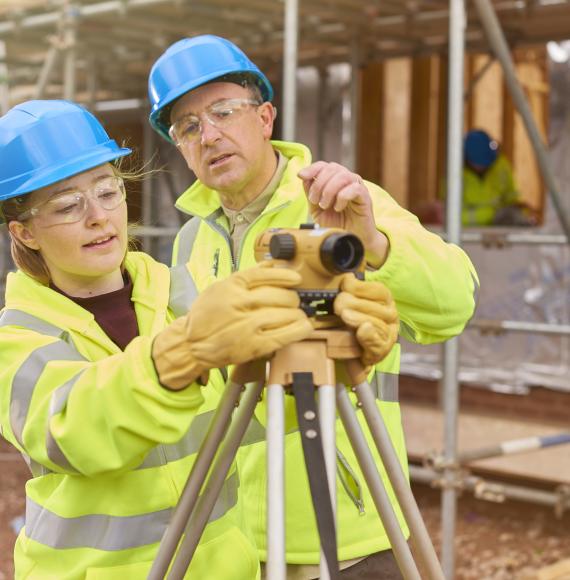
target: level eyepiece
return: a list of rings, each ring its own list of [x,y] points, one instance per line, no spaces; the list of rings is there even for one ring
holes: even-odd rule
[[[338,274],[355,271],[359,268],[364,256],[364,248],[362,243],[358,237],[352,234],[335,233],[328,236],[323,242],[320,249],[320,255],[322,264],[333,274]]]

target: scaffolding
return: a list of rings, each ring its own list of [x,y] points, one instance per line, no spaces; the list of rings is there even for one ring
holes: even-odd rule
[[[4,11],[0,27],[0,111],[5,112],[12,103],[26,99],[59,96],[88,103],[96,112],[133,110],[146,117],[147,103],[140,98],[146,91],[146,72],[164,48],[182,36],[214,31],[233,39],[281,86],[282,102],[280,114],[283,139],[294,140],[297,114],[297,66],[317,66],[323,87],[327,74],[323,64],[350,63],[353,78],[363,61],[412,54],[428,54],[448,50],[449,62],[447,150],[447,209],[445,230],[441,235],[454,244],[475,243],[498,248],[514,244],[564,246],[570,241],[570,226],[547,152],[520,84],[510,55],[509,45],[565,39],[570,18],[570,2],[563,0],[472,0],[473,11],[467,11],[465,0],[374,1],[342,0],[332,3],[322,0],[272,2],[216,0],[211,1],[157,0],[56,1],[49,3],[29,0]],[[540,235],[523,232],[461,232],[464,56],[466,49],[489,52],[500,63],[514,104],[522,117],[563,234]],[[459,487],[475,490],[477,497],[502,496],[556,507],[559,512],[569,508],[568,489],[550,493],[487,482],[467,474],[458,485],[457,465],[462,462],[457,446],[459,352],[457,338],[445,343],[442,381],[445,428],[441,461],[422,468],[411,466],[412,479],[427,482],[438,481],[442,489],[442,564],[447,580],[454,578],[455,558],[454,543],[457,495]],[[467,327],[490,332],[530,332],[570,336],[570,325],[475,319]],[[144,249],[153,252],[155,240],[172,238],[179,228],[152,226],[155,199],[147,182],[142,191],[142,225],[138,230]],[[359,96],[357,82],[349,83],[350,121],[346,129],[353,156],[346,164],[355,168],[355,157]],[[143,159],[149,162],[157,145],[152,130],[145,129]],[[4,248],[1,265],[6,270],[9,258]],[[500,22],[506,23],[506,36]]]

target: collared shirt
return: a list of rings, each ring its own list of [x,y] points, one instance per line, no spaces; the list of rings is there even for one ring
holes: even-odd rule
[[[232,244],[232,254],[235,260],[238,255],[240,245],[246,230],[249,225],[262,213],[279,184],[288,162],[287,158],[276,150],[277,162],[277,166],[273,176],[265,188],[259,195],[243,208],[239,210],[235,210],[225,207],[222,202],[222,209],[228,220],[230,236]]]

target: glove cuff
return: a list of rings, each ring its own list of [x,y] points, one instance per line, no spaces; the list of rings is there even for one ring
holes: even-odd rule
[[[182,390],[198,380],[208,370],[196,361],[192,355],[189,348],[185,349],[182,356],[180,349],[173,349],[170,340],[162,340],[162,334],[159,334],[153,342],[151,350],[151,357],[160,383],[162,387],[168,390],[175,391]]]

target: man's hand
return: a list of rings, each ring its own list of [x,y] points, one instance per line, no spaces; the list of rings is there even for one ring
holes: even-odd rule
[[[351,274],[346,274],[341,281],[341,290],[334,303],[334,311],[348,327],[355,329],[356,338],[363,350],[361,360],[364,366],[374,365],[387,356],[398,337],[399,320],[397,310],[389,289],[382,282],[360,281]]]
[[[385,235],[378,231],[375,223],[370,195],[361,177],[339,164],[318,161],[300,171],[298,175],[303,181],[303,185],[308,199],[313,220],[322,227],[336,227],[344,229],[358,236],[364,244],[367,264],[374,268],[379,268],[386,260],[389,248],[388,240]]]

